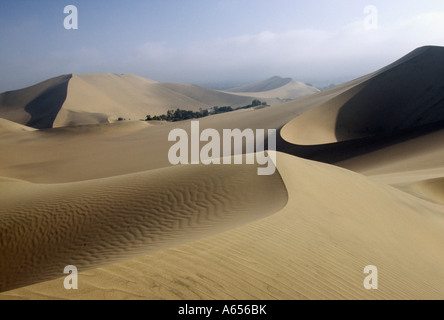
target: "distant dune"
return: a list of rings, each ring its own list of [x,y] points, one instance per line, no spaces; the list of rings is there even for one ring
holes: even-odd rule
[[[286,85],[293,81],[293,79],[289,78],[282,78],[278,76],[275,76],[268,79],[261,81],[229,89],[226,91],[233,92],[243,93],[250,92],[259,92],[268,91],[272,90],[277,89]]]
[[[283,137],[289,142],[300,145],[308,145],[325,144],[367,137],[390,134],[444,120],[444,47],[423,47],[418,49],[391,65],[373,74],[361,79],[344,92],[327,101],[318,107],[291,121],[282,131]]]
[[[235,108],[250,105],[253,99],[260,99],[272,105],[316,93],[318,89],[293,80],[276,77],[244,88],[238,88],[239,92],[226,92],[214,90],[192,85],[173,83],[161,83],[135,75],[127,74],[91,74],[77,75],[73,74],[54,78],[25,89],[0,94],[0,117],[20,124],[39,129],[116,122],[119,118],[127,120],[137,120],[144,119],[149,114],[153,116],[164,114],[169,110],[177,108],[196,111],[210,108],[214,106],[231,106]],[[239,90],[254,90],[264,91],[248,92],[240,92]]]
[[[250,105],[254,97],[240,96],[195,86],[167,83],[159,83],[139,76],[127,74],[122,75],[112,74],[87,74],[85,75],[68,75],[49,80],[29,88],[6,93],[0,95],[0,117],[25,125],[39,129],[102,123],[119,120],[117,118],[136,120],[144,119],[148,114],[155,115],[165,114],[168,110],[178,108],[197,111],[201,108],[206,109],[215,106],[229,105],[235,107]]]
[[[296,81],[290,78],[283,78],[275,76],[269,79],[262,81],[226,90],[226,92],[235,93],[239,95],[252,96],[264,99],[273,99],[280,101],[292,100],[320,92],[320,90],[310,85]]]
[[[166,83],[160,83],[133,75],[96,74],[90,75],[73,76],[69,86],[69,94],[63,109],[56,120],[55,127],[62,127],[72,124],[73,113],[103,114],[106,120],[116,120],[120,117],[135,120],[144,119],[148,114],[155,115],[166,114],[167,110],[179,108],[196,111],[218,105],[244,106],[251,103],[253,97],[239,97],[196,86]],[[78,124],[86,124],[81,121],[73,121]],[[94,121],[88,121],[85,123],[94,123]]]

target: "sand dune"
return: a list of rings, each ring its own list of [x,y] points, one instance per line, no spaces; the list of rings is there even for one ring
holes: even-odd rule
[[[437,178],[423,181],[415,183],[411,185],[407,186],[407,189],[412,190],[411,191],[423,196],[428,199],[439,202],[444,204],[444,177],[442,178]]]
[[[398,173],[428,169],[444,168],[444,130],[440,130],[416,137],[370,152],[336,163],[340,166],[370,176],[381,175],[393,173]]]
[[[58,277],[61,269],[72,264],[84,270],[156,251],[236,227],[267,216],[283,207],[287,201],[286,190],[278,174],[266,177],[258,176],[256,166],[217,166],[213,167],[195,166],[169,168],[131,175],[79,183],[58,185],[33,185],[24,182],[12,181],[1,182],[2,189],[0,215],[0,291],[14,288]]]
[[[111,124],[90,125],[74,128],[58,128],[28,133],[20,136],[12,136],[7,140],[0,139],[0,149],[4,151],[0,155],[0,176],[30,181],[36,183],[59,183],[72,182],[95,179],[162,168],[171,166],[168,159],[168,152],[173,143],[168,142],[168,135],[173,128],[180,128],[190,132],[190,120],[178,123],[149,123],[137,121],[129,122],[125,121]],[[229,113],[212,116],[201,119],[200,124],[201,130],[212,128],[222,133],[223,129],[232,128],[247,129],[278,129],[295,116],[311,105],[302,101],[300,105],[284,104],[259,110],[241,110]]]
[[[394,144],[336,163],[336,165],[364,174],[373,180],[381,183],[393,186],[414,196],[434,202],[444,203],[443,195],[444,191],[442,188],[442,180],[444,176],[444,130],[440,130],[425,134]]]
[[[201,108],[205,109],[217,105],[223,105],[242,106],[251,103],[253,98],[241,97],[195,86],[166,83],[159,83],[140,77],[132,75],[96,74],[74,76],[69,85],[67,100],[55,123],[55,127],[63,127],[73,123],[82,124],[106,122],[110,120],[116,120],[120,117],[135,120],[144,119],[148,114],[155,115],[166,114],[167,110],[179,108],[197,111]],[[87,113],[99,114],[105,115],[102,121],[84,121],[75,115],[79,113],[83,116]]]
[[[250,104],[254,97],[236,95],[208,89],[196,86],[168,83],[159,83],[139,76],[128,74],[119,75],[115,74],[87,74],[83,75],[71,75],[63,76],[46,81],[29,88],[5,93],[0,95],[0,117],[25,125],[40,129],[44,128],[59,127],[113,122],[120,118],[134,120],[144,119],[148,114],[155,115],[165,114],[168,110],[178,108],[197,111],[201,108],[206,109],[217,105],[222,106],[229,105],[233,107],[244,106]]]
[[[251,104],[252,100],[259,98],[272,105],[319,92],[316,88],[292,80],[283,86],[276,87],[276,80],[263,83],[260,87],[268,90],[263,92],[245,93],[224,92],[204,88],[199,86],[173,83],[161,83],[131,74],[91,74],[77,75],[73,74],[51,79],[29,88],[5,93],[0,95],[0,117],[25,125],[39,129],[105,123],[113,122],[121,118],[127,120],[137,120],[144,119],[148,114],[155,115],[165,114],[168,110],[178,108],[196,111],[200,109],[207,109],[214,106],[226,106],[239,107]],[[250,88],[260,88],[256,85]]]
[[[70,75],[64,75],[43,82],[28,88],[20,90],[8,92],[0,94],[0,117],[21,124],[33,127],[38,129],[52,127],[53,123],[64,103],[67,96],[67,90],[68,84],[72,76]]]
[[[0,119],[0,134],[9,133],[25,132],[34,131],[35,129],[25,126],[19,124],[5,119]]]
[[[444,285],[443,256],[439,254],[444,243],[443,229],[444,225],[443,207],[426,202],[392,188],[371,181],[354,173],[319,163],[298,159],[288,155],[278,154],[278,168],[288,191],[288,203],[282,210],[270,216],[226,232],[139,258],[80,273],[81,288],[75,292],[63,290],[63,278],[0,294],[1,299],[21,298],[114,299],[300,299],[440,299],[444,298]],[[380,272],[380,290],[367,292],[363,287],[363,268],[370,264],[378,265]]]
[[[290,83],[294,79],[288,78],[282,78],[278,76],[275,76],[268,79],[261,81],[233,88],[227,90],[225,91],[241,93],[252,92],[262,92],[277,89],[286,85]]]
[[[256,97],[264,100],[271,104],[284,101],[297,99],[302,97],[311,95],[320,92],[320,90],[312,86],[302,82],[296,81],[290,78],[271,77],[273,78],[262,81],[227,90],[226,92],[235,93],[239,95]]]
[[[443,120],[444,116],[443,106],[444,100],[444,47],[424,47],[418,49],[391,65],[369,76],[361,82],[353,86],[348,90],[328,101],[317,108],[295,119],[287,125],[282,132],[284,139],[294,144],[307,145],[326,144],[372,136],[389,134]]]
[[[166,123],[131,121],[124,121],[111,124],[88,125],[76,128],[65,127],[26,133],[22,136],[12,136],[7,140],[0,140],[0,176],[20,179],[37,183],[62,183],[96,179],[162,168],[170,166],[167,155],[172,144],[168,143],[168,134],[174,128],[181,128],[189,131],[190,125],[189,121],[174,124]],[[329,100],[348,89],[353,83],[341,86],[290,102],[259,110],[242,110],[208,117],[200,120],[201,129],[213,128],[221,132],[226,128],[253,129],[279,129],[297,116]]]
[[[226,106],[239,107],[248,105],[257,97],[253,95],[249,95],[241,96],[235,94],[229,93],[208,89],[194,85],[183,84],[175,83],[161,83],[162,87],[168,88],[168,89],[181,94],[206,105],[215,106]]]

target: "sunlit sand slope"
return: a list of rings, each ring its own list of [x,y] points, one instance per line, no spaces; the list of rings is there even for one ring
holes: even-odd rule
[[[13,134],[19,132],[24,132],[35,131],[35,129],[22,125],[19,124],[5,119],[0,119],[0,134],[5,134],[9,133]]]
[[[444,245],[444,206],[423,201],[390,187],[375,183],[364,177],[349,171],[322,164],[299,159],[288,155],[278,154],[278,167],[288,192],[288,205],[275,214],[226,232],[139,258],[80,273],[79,291],[66,291],[63,287],[63,274],[56,280],[1,294],[2,299],[19,298],[126,299],[293,299],[444,299],[444,257],[441,253]],[[367,291],[363,285],[364,277],[363,270],[366,265],[376,265],[379,271],[379,290]]]
[[[54,127],[61,127],[76,124],[85,124],[98,123],[116,120],[120,118],[136,120],[143,119],[149,114],[154,115],[166,114],[168,110],[177,108],[197,111],[201,109],[207,109],[213,106],[219,105],[243,106],[251,103],[253,98],[242,97],[196,86],[166,83],[160,83],[134,75],[98,74],[88,74],[86,75],[74,75],[69,84],[67,100],[57,118]],[[92,114],[97,116],[92,118]]]
[[[256,166],[197,166],[170,168],[105,179],[68,184],[52,185],[36,185],[18,181],[1,181],[2,193],[0,197],[0,287],[1,291],[57,277],[64,266],[73,264],[84,270],[156,251],[240,226],[271,214],[282,208],[287,200],[286,190],[278,173],[272,176],[258,176]]]

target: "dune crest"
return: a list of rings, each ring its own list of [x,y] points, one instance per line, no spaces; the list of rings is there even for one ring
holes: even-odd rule
[[[50,79],[25,89],[7,92],[0,94],[0,117],[20,124],[29,126],[37,129],[48,128],[52,127],[55,120],[67,97],[67,86],[73,75],[69,74]]]
[[[433,47],[429,46],[417,49],[403,58],[369,76],[362,82],[316,108],[296,118],[287,124],[282,131],[283,138],[291,143],[301,145],[315,145],[326,144],[374,136],[383,136],[444,120],[444,47]]]

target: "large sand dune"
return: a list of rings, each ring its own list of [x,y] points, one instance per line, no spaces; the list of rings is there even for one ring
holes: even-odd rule
[[[391,65],[365,78],[352,86],[346,91],[300,117],[296,118],[285,127],[282,132],[284,138],[291,143],[302,145],[326,144],[366,137],[389,134],[443,120],[444,116],[444,47],[424,47],[418,49]]]
[[[190,85],[171,83],[161,83],[131,74],[93,74],[63,76],[46,81],[29,88],[0,94],[0,117],[25,125],[40,129],[45,128],[73,126],[91,124],[106,123],[118,120],[119,118],[137,120],[144,119],[148,114],[155,115],[165,114],[169,110],[177,108],[196,111],[210,108],[214,106],[226,106],[239,107],[251,104],[252,100],[258,97],[247,95],[240,95],[218,91]],[[274,103],[280,102],[274,98],[266,101]]]
[[[121,118],[137,120],[144,119],[148,114],[155,115],[166,114],[167,110],[179,108],[196,111],[218,105],[244,106],[252,102],[253,97],[240,97],[196,86],[166,83],[160,83],[133,75],[97,74],[73,76],[68,88],[68,97],[55,122],[55,127],[61,127],[76,124],[85,124],[105,122]],[[103,121],[82,121],[80,115],[91,114],[104,114]]]
[[[48,80],[28,88],[20,90],[8,92],[0,94],[0,118],[4,118],[16,122],[20,124],[38,128],[38,129],[52,127],[55,120],[67,97],[67,90],[71,75],[66,75]]]
[[[278,174],[266,177],[258,176],[255,166],[210,166],[197,166],[168,168],[148,172],[93,181],[59,185],[36,185],[18,181],[2,181],[0,200],[2,204],[0,211],[0,291],[55,278],[66,265],[74,265],[85,270],[140,255],[156,251],[226,230],[264,217],[277,211],[285,205],[287,200],[286,190]]]

